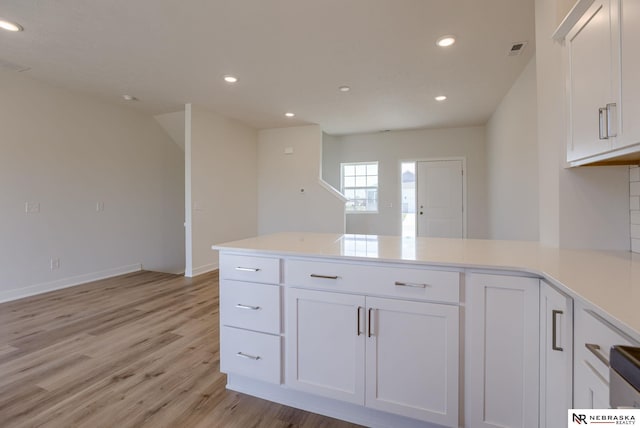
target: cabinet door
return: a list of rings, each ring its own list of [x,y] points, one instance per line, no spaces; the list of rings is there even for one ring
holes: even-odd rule
[[[289,387],[311,393],[357,404],[364,405],[364,357],[365,347],[364,314],[365,299],[363,296],[289,288],[286,291],[286,383]]]
[[[539,371],[539,279],[482,274],[470,274],[467,281],[465,362],[466,372],[465,402],[466,406],[465,427],[538,427]]]
[[[610,408],[609,401],[609,386],[608,379],[606,379],[590,364],[585,360],[577,360],[575,368],[575,385],[574,408],[587,409],[606,409]]]
[[[573,359],[572,355],[573,347],[573,300],[542,281],[540,289],[540,428],[552,428],[563,426],[568,409],[572,408],[573,384]]]
[[[620,136],[617,140],[616,148],[640,143],[640,101],[640,57],[637,52],[640,45],[640,3],[636,0],[618,0],[620,5],[619,11],[620,15],[621,58],[621,109],[622,119]]]
[[[381,410],[448,426],[458,426],[459,316],[458,306],[366,297],[368,326],[366,348],[366,406]]]
[[[610,2],[615,0],[596,0],[567,36],[568,62],[568,81],[570,126],[569,131],[569,142],[567,153],[567,161],[574,161],[611,150],[613,138],[604,138],[607,126],[604,122],[607,112],[603,112],[603,121],[600,120],[600,108],[606,108],[608,104],[617,103],[616,96],[619,79],[616,65],[615,34],[612,25]],[[610,128],[616,129],[615,107],[612,106],[609,116],[611,120]]]

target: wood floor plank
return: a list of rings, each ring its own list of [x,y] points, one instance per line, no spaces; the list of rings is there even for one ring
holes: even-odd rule
[[[141,271],[14,301],[0,304],[0,397],[0,426],[12,428],[33,427],[145,428],[246,427],[281,428],[357,427],[348,423],[280,405],[225,389],[226,376],[219,372],[219,280],[217,272],[190,278],[170,274]]]

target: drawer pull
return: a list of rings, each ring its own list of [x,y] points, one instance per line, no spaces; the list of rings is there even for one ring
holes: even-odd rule
[[[415,288],[426,288],[428,285],[424,283],[419,283],[405,282],[395,281],[395,285],[398,286],[410,287]]]
[[[236,355],[237,356],[242,358],[254,360],[255,361],[260,360],[260,356],[255,356],[247,354],[241,352],[237,352]]]
[[[557,346],[557,315],[562,315],[564,311],[558,310],[552,310],[552,350],[557,351],[563,352],[563,348],[559,346]]]
[[[243,267],[239,266],[234,269],[238,271],[249,272],[257,272],[261,270],[259,268],[255,268]]]
[[[315,274],[310,274],[310,277],[313,278],[329,279],[336,280],[338,279],[338,276],[334,276]]]
[[[260,306],[255,306],[240,304],[236,304],[236,306],[235,307],[240,309],[257,310],[261,309]]]
[[[610,367],[610,364],[608,360],[600,351],[601,347],[599,345],[595,344],[586,343],[585,346],[588,350],[592,353],[603,363],[608,367]]]

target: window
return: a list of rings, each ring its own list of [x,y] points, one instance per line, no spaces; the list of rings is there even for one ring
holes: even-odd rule
[[[346,204],[346,212],[378,212],[378,162],[367,162],[365,163],[345,163],[341,164],[341,176],[342,192],[348,200]]]

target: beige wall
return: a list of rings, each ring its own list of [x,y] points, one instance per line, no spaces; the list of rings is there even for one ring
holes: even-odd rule
[[[256,130],[234,120],[226,118],[197,106],[187,106],[188,117],[187,124],[189,131],[185,149],[189,159],[187,166],[187,231],[188,235],[187,268],[187,276],[200,274],[218,267],[217,253],[211,250],[211,245],[253,236],[257,235],[257,189],[258,171],[257,152],[258,134]]]
[[[539,237],[538,201],[537,124],[536,81],[536,66],[534,57],[530,62],[501,102],[487,124],[487,162],[489,239],[527,240],[537,241]]]
[[[466,157],[467,171],[467,225],[469,238],[486,238],[488,234],[485,144],[485,127],[467,127],[463,128],[432,129],[400,131],[342,136],[326,139],[323,154],[323,169],[327,181],[339,187],[340,177],[339,163],[344,162],[379,161],[379,214],[347,214],[347,233],[361,233],[387,235],[401,235],[400,194],[400,163],[404,160],[422,160],[431,158],[458,157]]]
[[[322,131],[318,125],[307,126],[262,130],[259,134],[258,157],[258,203],[259,209],[258,228],[259,234],[265,234],[286,231],[345,233],[344,200],[339,197],[321,184]],[[285,155],[285,149],[291,149],[293,153]]]
[[[145,269],[178,272],[184,270],[184,155],[151,116],[146,116],[126,106],[113,104],[37,82],[17,73],[0,72],[0,154],[0,210],[3,220],[0,224],[0,300],[36,293],[123,272],[141,264]],[[40,203],[40,213],[25,214],[25,202]],[[60,258],[60,269],[50,270],[50,258]],[[99,202],[103,203],[104,211],[95,211]]]

